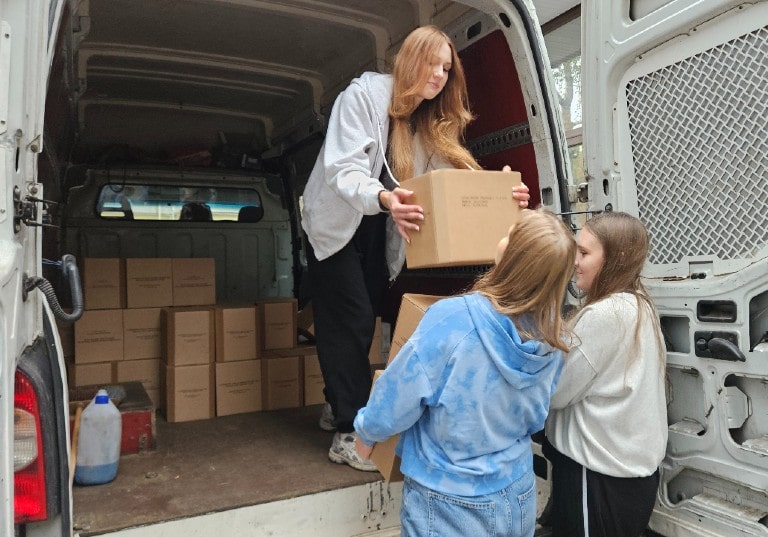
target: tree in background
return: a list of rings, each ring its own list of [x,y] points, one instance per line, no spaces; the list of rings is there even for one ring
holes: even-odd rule
[[[553,69],[553,75],[561,109],[564,125],[566,132],[582,126],[581,88],[581,56],[576,56],[565,61]]]

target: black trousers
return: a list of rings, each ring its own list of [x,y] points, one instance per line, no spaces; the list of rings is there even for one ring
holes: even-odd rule
[[[317,260],[310,245],[308,255],[309,278],[312,289],[312,299],[318,357],[325,384],[325,397],[333,410],[338,431],[351,433],[356,412],[367,403],[372,379],[368,356],[375,328],[375,317],[379,312],[387,286],[388,276],[385,258],[385,233],[386,213],[364,217],[353,238],[342,250],[322,261]]]
[[[558,451],[545,439],[543,443],[543,453],[552,464],[551,499],[551,510],[548,517],[552,524],[552,537],[639,537],[647,527],[654,505],[659,483],[659,470],[650,476],[634,478],[618,478],[593,472]]]

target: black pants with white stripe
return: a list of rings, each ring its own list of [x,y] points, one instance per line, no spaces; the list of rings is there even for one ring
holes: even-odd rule
[[[618,478],[593,472],[559,452],[545,438],[542,451],[552,465],[551,496],[551,509],[549,518],[552,523],[552,537],[639,537],[646,528],[652,512],[659,484],[659,471],[647,477],[629,478]]]
[[[375,318],[379,313],[387,287],[388,275],[385,257],[385,238],[386,212],[364,217],[353,238],[342,250],[322,261],[317,260],[311,247],[308,247],[308,264],[311,287],[317,352],[325,384],[325,399],[331,405],[339,432],[351,432],[357,411],[366,404],[371,387],[372,376],[368,357],[374,333]]]

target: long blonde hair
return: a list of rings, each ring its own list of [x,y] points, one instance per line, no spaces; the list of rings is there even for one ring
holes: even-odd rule
[[[592,304],[616,293],[625,292],[635,296],[638,304],[638,320],[635,330],[635,342],[639,339],[640,326],[645,315],[652,315],[654,330],[660,350],[660,361],[664,362],[664,350],[663,339],[656,309],[641,279],[641,273],[649,251],[650,242],[646,226],[637,218],[625,212],[604,212],[593,217],[585,223],[584,228],[596,238],[603,248],[603,263],[594,278],[592,284],[585,297],[584,306]]]
[[[532,330],[523,325],[516,323],[519,330],[531,338],[543,340],[550,345],[565,352],[569,350],[565,336],[567,332],[561,310],[567,285],[571,277],[576,253],[576,244],[572,233],[558,217],[544,209],[524,210],[520,221],[511,229],[508,239],[508,244],[498,263],[478,280],[471,290],[482,294],[488,298],[497,310],[513,319],[528,313],[532,314],[533,326]]]
[[[413,139],[416,132],[420,134],[426,150],[442,156],[456,168],[481,168],[472,155],[461,143],[466,126],[473,118],[469,108],[465,77],[462,65],[451,39],[436,27],[430,25],[417,28],[406,37],[395,59],[393,70],[394,87],[392,100],[389,107],[390,122],[389,157],[395,177],[400,181],[414,177]],[[430,74],[430,60],[446,42],[451,48],[452,64],[444,89],[433,99],[419,102],[418,95],[428,81]]]

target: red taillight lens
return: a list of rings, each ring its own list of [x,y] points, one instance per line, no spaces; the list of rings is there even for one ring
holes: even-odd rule
[[[14,414],[14,504],[15,524],[45,520],[47,516],[46,491],[43,450],[39,408],[37,396],[32,385],[26,376],[17,370],[15,377]]]

